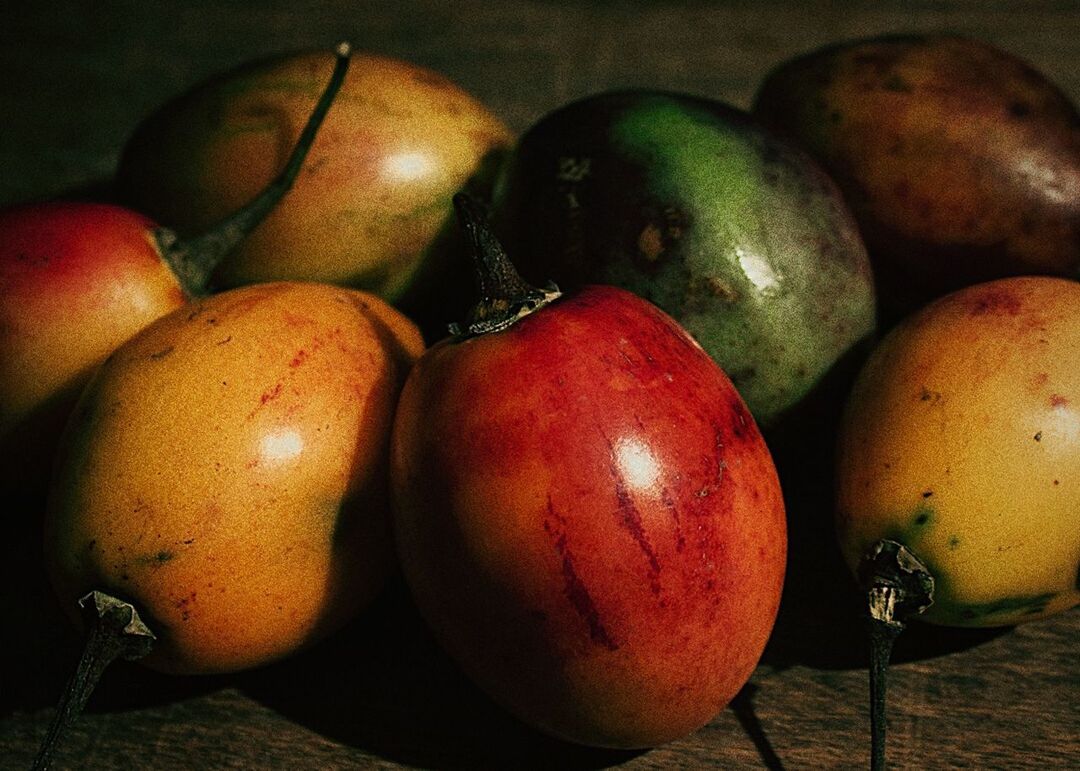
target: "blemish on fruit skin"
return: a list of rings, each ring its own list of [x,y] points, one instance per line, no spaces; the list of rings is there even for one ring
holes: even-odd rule
[[[661,568],[655,552],[643,528],[641,515],[633,501],[622,474],[618,466],[618,456],[614,444],[601,429],[601,434],[608,447],[608,469],[613,481],[619,519],[619,524],[631,534],[648,561],[650,573],[650,587],[654,594],[658,594],[660,590],[657,575]]]
[[[954,535],[949,538],[948,543],[948,547],[951,549],[955,549],[959,546],[960,542],[960,538]]]
[[[931,390],[925,386],[920,389],[919,400],[923,402],[929,402],[935,405],[943,399],[943,396],[941,392]]]
[[[152,554],[140,556],[135,561],[141,565],[153,567],[158,567],[174,559],[175,555],[172,551],[162,549]]]
[[[1046,593],[1037,595],[1010,597],[1001,599],[986,603],[974,603],[962,605],[957,609],[960,618],[970,620],[1007,613],[1012,614],[1021,613],[1025,615],[1032,615],[1044,612],[1049,602],[1055,598],[1056,593]]]
[[[986,290],[977,295],[972,301],[970,315],[974,316],[987,315],[999,315],[1016,316],[1021,312],[1022,303],[1019,297],[1012,292],[1005,289],[995,287]]]
[[[151,360],[159,360],[164,358],[174,352],[175,348],[171,345],[152,353],[147,357]]]
[[[287,326],[291,328],[295,328],[307,325],[310,325],[314,323],[312,319],[306,316],[290,312],[291,311],[283,311],[283,319]]]
[[[638,253],[648,262],[655,262],[664,253],[664,248],[661,231],[654,223],[647,223],[644,229],[639,236],[637,242]]]
[[[1034,441],[1038,442],[1041,441],[1042,437],[1042,431],[1038,431],[1033,437]]]
[[[552,520],[560,521],[560,517],[554,510],[550,497],[547,502],[547,507],[550,518],[544,520],[543,528],[553,539],[553,543],[561,562],[561,569],[564,581],[564,591],[571,604],[587,625],[591,639],[608,650],[614,651],[619,647],[604,625],[594,601],[577,572],[572,554],[569,548],[565,532],[559,531],[552,525]]]
[[[1051,394],[1050,399],[1050,404],[1053,408],[1066,406],[1070,403],[1067,398],[1059,394]]]
[[[615,486],[615,491],[620,517],[620,524],[631,534],[648,561],[650,573],[650,588],[653,594],[660,594],[660,588],[657,576],[661,567],[655,552],[645,533],[640,512],[634,504],[622,478],[612,466],[612,474],[616,477]]]
[[[666,487],[661,490],[661,501],[672,517],[675,526],[676,544],[676,552],[682,552],[685,547],[685,538],[682,531],[681,520],[678,510],[667,488]]]
[[[920,528],[932,524],[933,512],[929,507],[921,506],[915,512],[912,518],[912,525]]]
[[[260,397],[260,405],[264,405],[270,401],[278,397],[281,393],[283,388],[283,382],[279,382],[262,393]]]
[[[191,592],[188,596],[180,598],[174,601],[174,605],[180,612],[181,616],[181,620],[186,621],[190,619],[190,605],[193,604],[196,598],[196,592]]]
[[[748,412],[739,398],[733,398],[730,403],[731,421],[731,427],[732,435],[737,439],[744,439],[748,434],[751,423]]]

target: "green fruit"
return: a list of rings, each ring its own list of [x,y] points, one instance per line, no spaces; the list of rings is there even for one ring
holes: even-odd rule
[[[875,306],[871,273],[860,237],[835,187],[808,157],[755,125],[745,114],[715,102],[675,94],[652,92],[619,92],[590,97],[548,115],[524,134],[496,191],[496,222],[525,277],[535,282],[553,279],[565,290],[587,283],[608,283],[624,287],[652,301],[677,319],[730,375],[758,422],[768,425],[801,401],[837,361],[874,330]]]

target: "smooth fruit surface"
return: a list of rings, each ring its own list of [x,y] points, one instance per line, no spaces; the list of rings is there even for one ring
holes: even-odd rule
[[[377,592],[391,562],[386,519],[386,459],[393,408],[407,369],[422,347],[417,331],[405,318],[371,295],[324,285],[280,283],[243,288],[201,300],[158,321],[116,351],[99,370],[80,401],[65,434],[46,525],[46,552],[61,603],[74,611],[75,601],[90,589],[102,589],[134,604],[160,640],[147,662],[157,669],[181,672],[230,671],[260,664],[281,657],[336,627]]]
[[[767,75],[757,95],[754,111],[765,122],[788,133],[814,155],[838,183],[857,218],[881,282],[881,296],[905,308],[962,286],[1009,275],[1046,274],[1075,277],[1080,269],[1080,117],[1068,98],[1029,65],[984,43],[948,35],[887,37],[840,44],[786,62]]]
[[[748,115],[719,103],[673,93],[630,91],[595,95],[550,113],[523,135],[497,187],[497,219],[503,238],[524,276],[536,285],[551,279],[566,290],[588,283],[614,284],[656,303],[690,332],[731,377],[758,422],[766,426],[800,401],[843,355],[872,333],[876,319],[873,283],[863,243],[837,189],[811,159],[754,123]]]
[[[964,626],[1006,625],[1045,616],[1080,603],[1080,284],[1062,278],[1012,278],[977,285],[946,296],[898,326],[871,356],[851,396],[840,440],[838,525],[841,547],[854,569],[872,544],[882,537],[900,541],[925,563],[937,582],[934,601],[924,618],[935,623]]]
[[[395,301],[409,288],[438,233],[451,216],[450,198],[511,141],[508,129],[481,104],[443,76],[422,67],[381,56],[354,54],[350,70],[313,146],[297,183],[277,208],[218,269],[214,279],[223,286],[284,279],[316,280],[347,284]],[[118,171],[118,185],[126,201],[184,233],[202,231],[252,198],[281,169],[330,73],[333,62],[324,52],[307,52],[283,56],[245,66],[204,83],[161,107],[138,128],[126,147]]]
[[[590,287],[531,314],[504,331],[439,343],[419,361],[405,386],[395,422],[391,456],[398,555],[418,605],[446,649],[481,687],[526,722],[558,736],[590,745],[649,747],[688,734],[715,716],[745,683],[757,662],[775,619],[784,572],[786,536],[782,498],[770,455],[743,401],[713,361],[671,319],[638,297],[612,287]]]
[[[141,215],[116,206],[90,203],[25,204],[0,211],[0,445],[4,467],[5,489],[28,484],[30,478],[40,477],[47,469],[56,438],[72,405],[96,366],[123,342],[155,319],[183,305],[187,298],[152,237],[156,225]]]

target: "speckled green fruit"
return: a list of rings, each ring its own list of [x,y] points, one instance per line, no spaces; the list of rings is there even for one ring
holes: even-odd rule
[[[800,402],[844,354],[873,332],[875,320],[873,285],[865,250],[852,219],[834,185],[807,156],[757,126],[747,115],[719,103],[677,94],[635,91],[604,94],[582,100],[547,115],[523,136],[496,190],[496,223],[525,277],[535,282],[554,279],[564,290],[587,283],[613,283],[647,298],[676,318],[729,374],[760,424],[768,425]]]

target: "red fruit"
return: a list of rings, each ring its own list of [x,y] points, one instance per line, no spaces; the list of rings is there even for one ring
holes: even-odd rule
[[[621,747],[651,746],[681,737],[708,722],[741,688],[755,667],[775,620],[785,565],[786,534],[782,498],[771,457],[744,403],[724,373],[672,319],[644,300],[613,287],[592,286],[533,310],[503,329],[485,313],[481,325],[496,331],[442,341],[421,358],[408,379],[399,405],[392,442],[392,472],[399,557],[419,608],[444,646],[470,676],[497,701],[541,730],[581,743]],[[495,293],[494,305],[514,316],[522,301]]]
[[[116,206],[88,203],[48,203],[22,206],[0,212],[0,449],[4,459],[5,488],[45,472],[50,451],[76,396],[97,364],[141,327],[187,302],[184,290],[154,243],[154,223],[141,215]]]

